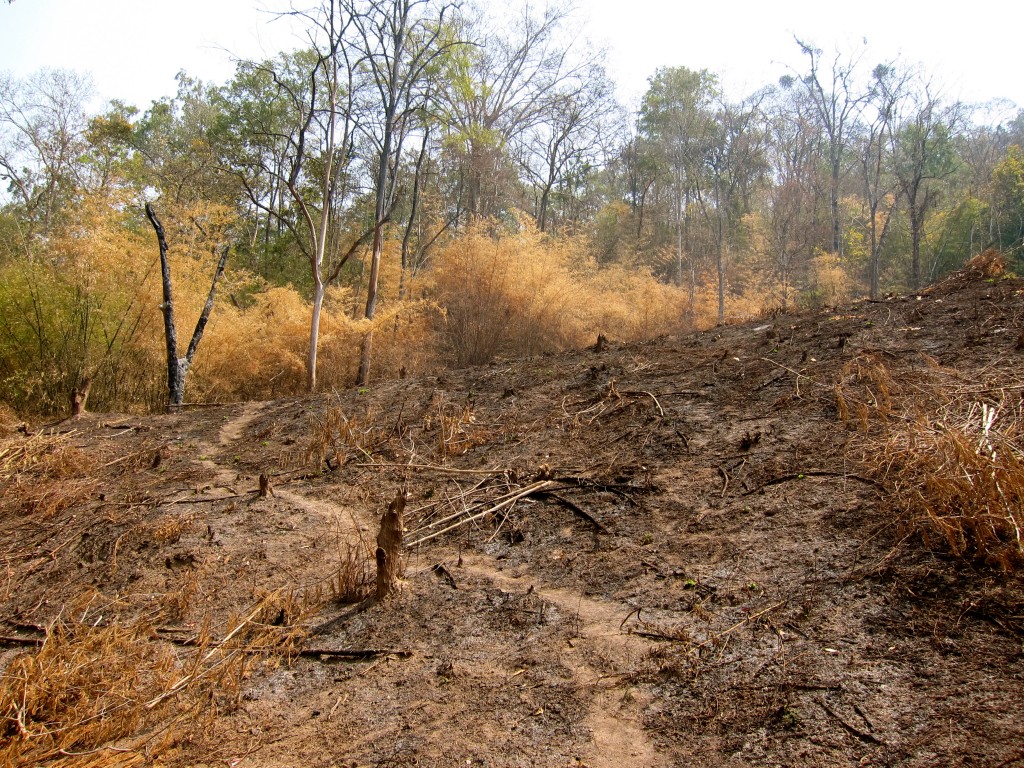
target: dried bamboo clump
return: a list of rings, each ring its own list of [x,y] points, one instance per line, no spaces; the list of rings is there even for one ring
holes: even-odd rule
[[[864,465],[888,486],[908,532],[918,533],[929,546],[942,545],[955,556],[996,565],[1008,571],[1024,566],[1024,410],[1019,388],[966,380],[962,374],[931,365],[922,371],[894,371],[871,356],[862,356],[848,365],[843,379],[834,390],[840,418],[858,427]]]

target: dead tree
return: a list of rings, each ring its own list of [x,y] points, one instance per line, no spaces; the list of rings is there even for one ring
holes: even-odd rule
[[[213,308],[216,285],[224,270],[229,250],[228,246],[223,247],[218,264],[205,305],[197,322],[185,356],[179,358],[177,352],[177,339],[174,315],[173,294],[167,243],[164,229],[151,205],[147,203],[144,209],[157,235],[161,264],[163,295],[162,311],[164,319],[168,377],[168,410],[172,411],[180,407],[183,401],[185,380]]]

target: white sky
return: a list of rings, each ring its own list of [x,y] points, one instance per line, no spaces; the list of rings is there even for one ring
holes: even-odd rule
[[[923,0],[891,0],[877,4],[828,3],[823,0],[733,0],[729,2],[670,0],[576,0],[588,37],[609,49],[608,66],[626,103],[635,104],[657,66],[706,68],[720,75],[730,97],[738,98],[804,64],[793,34],[827,50],[853,50],[868,39],[867,67],[899,55],[908,63],[919,64],[940,83],[945,96],[979,103],[1002,97],[1024,107],[1024,79],[1019,68],[1019,31],[1024,12],[1010,12],[1011,3],[985,3],[992,12],[949,12]],[[233,73],[232,57],[262,57],[296,46],[296,37],[260,8],[283,6],[284,0],[16,0],[13,5],[0,0],[0,69],[23,77],[44,66],[69,68],[91,73],[100,99],[117,98],[145,109],[152,100],[175,93],[174,75],[181,69],[210,82],[223,83]]]

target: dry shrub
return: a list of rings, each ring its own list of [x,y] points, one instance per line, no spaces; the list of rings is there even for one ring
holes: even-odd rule
[[[954,371],[941,369],[930,360],[922,371],[894,371],[877,356],[867,354],[850,363],[835,391],[840,418],[855,424],[861,433],[863,463],[891,489],[905,529],[920,534],[928,546],[944,545],[954,556],[982,561],[1011,571],[1024,565],[1024,424],[1024,410],[1019,389],[1003,390],[994,382],[975,382]]]
[[[305,464],[320,467],[326,461],[334,461],[343,465],[353,453],[370,459],[373,450],[387,442],[392,432],[374,410],[368,407],[362,415],[348,414],[339,405],[328,408],[322,415],[309,415],[310,440],[303,459]]]
[[[163,717],[165,713],[146,709],[145,702],[157,692],[171,687],[178,669],[171,649],[148,642],[151,626],[142,621],[94,626],[95,618],[86,609],[77,620],[65,619],[54,623],[38,651],[15,658],[7,669],[0,693],[0,740],[7,745],[0,749],[0,763],[15,765],[31,765],[64,753],[90,751],[134,734]]]
[[[965,265],[962,272],[972,276],[979,276],[983,278],[994,278],[1003,276],[1008,269],[1004,255],[994,248],[990,248],[971,258]]]
[[[338,567],[330,577],[329,586],[331,597],[334,601],[347,604],[358,603],[370,596],[373,590],[375,581],[375,572],[374,565],[365,545],[361,542],[357,544],[346,544],[340,554]]]
[[[303,391],[306,379],[305,363],[309,342],[310,306],[292,287],[276,287],[257,294],[252,305],[244,310],[231,306],[217,306],[196,358],[196,364],[187,383],[187,396],[190,401],[225,401],[274,398]],[[325,312],[325,327],[330,325],[329,313]]]
[[[436,302],[428,300],[409,300],[398,302],[385,301],[372,324],[362,322],[362,328],[372,327],[374,334],[373,340],[372,375],[374,379],[403,377],[412,374],[421,374],[435,370],[439,367],[440,353],[435,330],[443,314]]]
[[[442,331],[450,355],[457,365],[476,365],[486,363],[498,355],[525,356],[559,349],[574,342],[570,311],[578,287],[569,278],[567,254],[536,231],[524,225],[519,233],[492,236],[482,224],[452,243],[441,253],[433,275],[440,303],[447,316]]]
[[[4,403],[0,402],[0,434],[14,431],[21,422],[16,412],[11,407]]]
[[[424,435],[435,434],[434,458],[442,462],[452,456],[461,456],[473,448],[488,443],[492,437],[489,431],[476,425],[476,418],[471,406],[453,402],[443,393],[435,393],[429,410],[424,418]]]
[[[691,329],[691,313],[687,313],[687,299],[684,291],[656,280],[648,273],[616,265],[595,272],[586,279],[582,293],[583,305],[579,314],[584,326],[581,330],[586,334],[587,329],[594,329],[594,337],[599,332],[622,341],[638,341]]]
[[[800,300],[809,307],[835,306],[845,303],[851,298],[853,285],[850,277],[844,269],[840,258],[836,253],[819,252],[811,261],[807,284]]]

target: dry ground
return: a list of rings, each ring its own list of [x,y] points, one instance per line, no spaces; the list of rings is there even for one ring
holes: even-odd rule
[[[172,709],[105,744],[130,751],[57,756],[66,764],[121,760],[195,766],[950,766],[1024,766],[1024,584],[1019,576],[950,557],[898,525],[889,479],[873,472],[855,426],[838,418],[834,387],[865,361],[882,361],[898,381],[930,369],[983,373],[1019,399],[1024,282],[961,275],[924,294],[722,328],[688,337],[499,364],[310,398],[204,408],[167,416],[92,415],[26,436],[9,430],[0,452],[35,443],[63,457],[58,466],[5,475],[0,535],[6,570],[0,590],[0,665],[8,667],[60,619],[99,626],[145,620],[144,641],[185,664],[198,641],[214,649],[230,625],[272,594],[281,612],[250,621],[289,630],[286,654],[251,664],[204,695],[206,718]],[[407,542],[434,537],[408,550],[402,593],[388,603],[351,605],[337,599],[355,586],[344,565],[367,558],[382,509],[403,488],[407,493]],[[270,475],[273,495],[257,495],[260,473]]]

